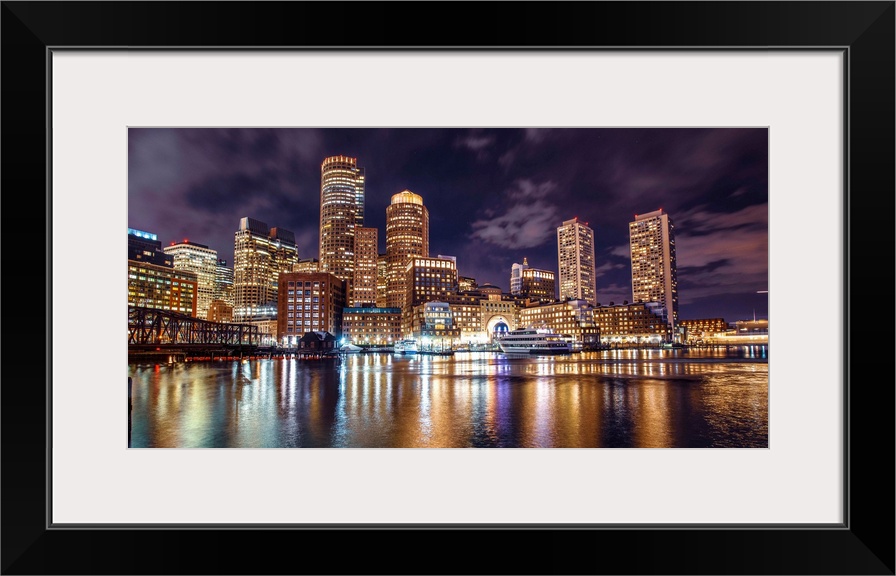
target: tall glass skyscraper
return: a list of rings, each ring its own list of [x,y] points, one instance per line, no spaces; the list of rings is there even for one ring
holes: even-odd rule
[[[596,286],[594,232],[586,223],[579,222],[578,218],[565,221],[557,230],[559,275],[559,296],[560,300],[570,299],[583,300],[592,305],[596,305]]]
[[[323,273],[332,273],[340,279],[351,283],[353,279],[355,260],[354,254],[355,228],[363,226],[364,210],[365,171],[357,166],[357,159],[341,155],[325,158],[321,166],[321,190],[319,248],[319,270]]]
[[[423,198],[407,189],[392,196],[390,205],[386,209],[386,247],[387,269],[387,306],[393,308],[404,308],[406,291],[406,267],[411,258],[415,256],[429,257],[429,217],[427,208],[423,204]]]
[[[629,223],[632,276],[632,292],[633,302],[657,302],[663,305],[673,328],[678,324],[678,305],[677,276],[674,233],[674,226],[670,217],[660,209],[646,214],[636,215],[634,221]]]
[[[298,261],[297,249],[294,235],[291,231],[280,228],[270,228],[266,223],[245,216],[240,222],[240,229],[235,233],[234,256],[234,319],[242,319],[269,316],[277,307],[278,275],[283,272],[291,272]]]
[[[162,248],[165,253],[173,258],[173,267],[177,270],[183,270],[195,273],[197,277],[197,295],[196,314],[198,318],[206,319],[210,304],[216,297],[216,278],[218,263],[217,251],[205,245],[185,240],[181,242],[174,242],[169,246]]]

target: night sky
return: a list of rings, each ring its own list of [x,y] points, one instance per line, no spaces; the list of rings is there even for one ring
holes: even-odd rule
[[[234,237],[241,217],[248,216],[295,232],[300,258],[318,258],[320,166],[325,156],[352,155],[366,171],[365,225],[378,228],[380,252],[385,252],[385,209],[392,195],[407,188],[421,196],[430,213],[430,255],[456,255],[459,274],[509,290],[510,266],[526,257],[531,267],[558,271],[556,229],[564,220],[577,217],[594,229],[598,301],[602,304],[632,300],[628,226],[637,214],[663,208],[675,223],[681,319],[721,317],[730,322],[754,317],[767,319],[768,289],[768,136],[766,128],[730,129],[627,129],[623,128],[501,129],[176,129],[129,129],[128,227],[156,233],[163,245],[185,239],[212,247],[232,268]]]

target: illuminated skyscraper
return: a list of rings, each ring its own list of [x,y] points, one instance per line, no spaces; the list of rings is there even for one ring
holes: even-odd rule
[[[586,224],[579,222],[578,217],[564,222],[557,230],[559,274],[559,296],[560,300],[570,299],[583,300],[592,305],[596,305],[596,287],[594,233]]]
[[[354,278],[351,289],[351,301],[353,307],[370,307],[375,306],[377,297],[377,271],[378,249],[378,232],[377,228],[357,227],[355,231],[355,252]]]
[[[387,296],[387,307],[403,307],[406,291],[406,267],[411,258],[415,256],[429,257],[429,218],[428,211],[424,205],[422,197],[408,190],[405,190],[392,196],[391,203],[386,209]]]
[[[321,191],[319,245],[319,263],[320,272],[333,274],[349,283],[353,280],[355,259],[354,254],[355,228],[363,225],[365,178],[363,169],[357,167],[357,159],[345,156],[333,156],[324,159],[321,168]]]
[[[528,263],[526,258],[524,257],[522,264],[514,263],[512,266],[510,282],[510,293],[515,295],[519,294],[522,287],[522,271],[529,268]]]
[[[196,312],[197,317],[205,319],[210,305],[216,296],[216,280],[218,261],[217,252],[207,246],[185,240],[181,243],[172,242],[171,245],[163,248],[164,253],[172,257],[174,270],[195,272],[197,279],[196,291],[197,295]]]
[[[233,292],[234,274],[233,269],[227,266],[227,261],[219,258],[216,269],[216,286],[215,299],[221,300],[230,306],[232,310],[234,296]]]
[[[650,213],[635,216],[635,221],[629,223],[632,276],[632,296],[634,302],[658,302],[664,306],[673,329],[678,324],[678,300],[676,259],[673,221],[661,209]]]
[[[265,223],[245,216],[240,222],[240,228],[235,234],[234,259],[234,319],[239,320],[271,315],[276,309],[277,303],[278,277],[281,272],[291,272],[298,259],[294,233],[281,228],[269,228]]]
[[[388,273],[387,258],[386,254],[379,254],[377,258],[377,286],[376,307],[381,308],[385,308],[387,304],[388,282]]]

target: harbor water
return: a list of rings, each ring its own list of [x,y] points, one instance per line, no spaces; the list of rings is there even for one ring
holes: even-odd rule
[[[555,356],[513,356],[492,352],[458,352],[452,356],[363,353],[318,360],[270,359],[128,364],[128,375],[132,380],[130,448],[213,448],[768,448],[769,375],[766,346],[723,349],[612,350]]]

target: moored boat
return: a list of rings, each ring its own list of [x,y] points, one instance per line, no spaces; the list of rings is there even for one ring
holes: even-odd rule
[[[546,329],[522,328],[508,332],[497,342],[503,353],[512,354],[567,354],[572,352],[572,346],[562,335],[553,333]]]
[[[398,354],[415,354],[418,352],[417,341],[412,339],[407,339],[396,342],[394,346],[394,352]]]

